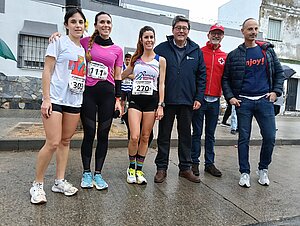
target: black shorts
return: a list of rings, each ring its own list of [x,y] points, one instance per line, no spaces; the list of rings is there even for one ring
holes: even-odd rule
[[[129,92],[121,91],[121,100],[124,101],[129,101],[129,100],[131,93],[132,92]]]
[[[81,108],[79,107],[73,107],[61,105],[55,104],[52,103],[52,111],[56,111],[62,113],[64,112],[69,113],[76,114],[80,113]]]
[[[129,109],[132,108],[136,109],[142,112],[152,112],[156,110],[158,106],[158,92],[154,91],[153,95],[149,96],[150,95],[132,95],[130,96]]]

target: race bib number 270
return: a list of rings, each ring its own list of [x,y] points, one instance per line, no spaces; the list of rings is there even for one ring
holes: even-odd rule
[[[152,95],[153,93],[153,81],[151,80],[135,80],[133,83],[132,91],[132,95]]]

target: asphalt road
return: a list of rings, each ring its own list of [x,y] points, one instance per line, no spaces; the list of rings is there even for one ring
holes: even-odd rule
[[[100,191],[95,189],[85,190],[80,188],[81,173],[82,169],[79,149],[71,149],[66,176],[69,181],[79,188],[79,192],[76,196],[70,197],[51,192],[51,188],[55,173],[55,164],[52,160],[45,177],[45,189],[48,201],[45,205],[34,205],[30,203],[29,189],[34,178],[36,151],[0,151],[0,179],[1,183],[0,196],[0,225],[155,225],[222,225],[226,226],[243,225],[300,225],[300,180],[299,167],[300,157],[299,146],[284,145],[275,147],[273,158],[273,162],[270,167],[269,174],[271,183],[269,187],[265,187],[258,184],[255,172],[259,156],[259,146],[252,146],[250,153],[252,170],[251,175],[251,187],[247,189],[238,185],[239,176],[237,161],[237,149],[233,146],[216,146],[216,165],[223,173],[222,178],[216,178],[203,172],[203,163],[201,167],[201,184],[192,183],[183,178],[178,177],[178,171],[177,148],[172,148],[170,158],[167,180],[161,184],[155,184],[153,180],[156,171],[154,161],[156,149],[149,149],[144,168],[148,184],[144,186],[138,185],[131,185],[126,183],[126,169],[128,164],[126,148],[110,149],[106,160],[102,174],[109,185],[108,190]]]

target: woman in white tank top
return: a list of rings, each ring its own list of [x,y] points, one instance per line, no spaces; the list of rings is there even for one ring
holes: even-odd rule
[[[122,74],[122,78],[125,78],[133,73],[134,75],[132,92],[128,112],[128,117],[130,132],[130,138],[128,146],[128,151],[130,164],[127,170],[127,182],[130,183],[146,184],[147,182],[144,176],[142,169],[145,157],[147,153],[149,137],[154,125],[155,119],[160,120],[163,116],[164,87],[166,67],[166,62],[165,58],[157,56],[154,51],[155,37],[155,32],[153,28],[148,26],[146,26],[140,29],[136,52],[132,56],[130,64]]]

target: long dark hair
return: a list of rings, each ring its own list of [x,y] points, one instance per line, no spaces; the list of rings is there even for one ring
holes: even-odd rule
[[[90,52],[91,50],[96,36],[100,35],[98,30],[96,28],[95,30],[91,37],[90,38],[88,45],[88,50],[86,52],[86,58],[89,63],[92,59],[92,57]],[[94,23],[95,27],[98,21],[98,16],[103,15],[108,15],[112,21],[112,18],[110,14],[103,11],[102,11],[98,13],[97,13],[95,17]]]
[[[86,21],[86,19],[82,11],[78,8],[71,8],[71,9],[67,11],[64,17],[64,25],[67,25],[68,23],[68,19],[74,15],[74,14],[79,13],[82,17],[85,23]]]
[[[154,35],[154,39],[155,37],[155,30],[150,26],[145,26],[141,28],[139,34],[138,43],[137,41],[137,46],[136,50],[131,59],[131,60],[130,64],[133,68],[134,64],[139,57],[141,57],[144,51],[143,45],[142,42],[142,38],[143,34],[147,31],[152,31]]]

